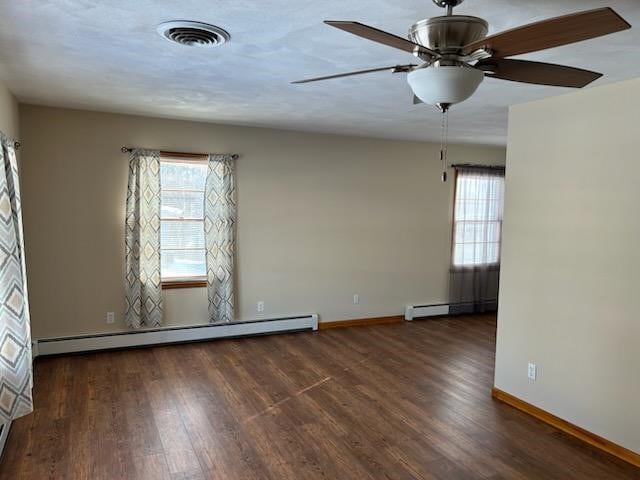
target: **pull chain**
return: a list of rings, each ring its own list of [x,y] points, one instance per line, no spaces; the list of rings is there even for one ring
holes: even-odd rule
[[[447,161],[448,153],[448,108],[442,108],[441,133],[441,144],[440,157],[442,164],[442,177],[441,175],[442,182],[446,182],[447,178],[448,160]]]

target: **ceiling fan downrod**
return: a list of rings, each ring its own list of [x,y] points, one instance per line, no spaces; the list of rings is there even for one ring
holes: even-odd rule
[[[461,4],[464,0],[433,0],[434,3],[438,6],[446,9],[446,15],[450,17],[453,13],[453,8]]]

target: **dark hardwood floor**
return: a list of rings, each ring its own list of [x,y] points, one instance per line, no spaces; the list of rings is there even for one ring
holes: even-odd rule
[[[581,479],[640,479],[640,471],[489,397],[493,378],[495,318],[485,316],[423,320],[407,323],[262,337],[64,357],[38,359],[35,371],[35,413],[14,422],[0,469],[0,479],[128,479],[220,479],[224,480],[245,479],[449,479]]]

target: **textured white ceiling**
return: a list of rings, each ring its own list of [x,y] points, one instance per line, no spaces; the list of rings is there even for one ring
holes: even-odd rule
[[[248,125],[415,140],[438,140],[440,119],[435,107],[411,105],[412,96],[403,74],[382,73],[304,85],[289,85],[290,81],[313,76],[414,61],[411,55],[352,36],[322,24],[323,19],[358,20],[403,36],[415,20],[443,14],[430,0],[117,0],[105,1],[75,0],[0,0],[0,77],[21,101],[30,103]],[[606,37],[520,57],[592,69],[606,74],[596,85],[640,76],[640,4],[637,0],[603,1],[553,0],[468,0],[455,12],[483,17],[490,23],[490,33],[553,16],[610,5],[638,28]],[[487,79],[473,97],[450,112],[451,141],[469,143],[504,144],[506,139],[508,105],[565,93],[565,89],[535,86]],[[170,44],[155,32],[158,23],[174,19],[198,20],[223,26],[232,34],[231,44],[217,49],[188,48]]]

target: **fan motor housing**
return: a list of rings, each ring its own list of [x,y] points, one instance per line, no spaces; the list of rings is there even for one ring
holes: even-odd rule
[[[488,23],[483,19],[477,17],[460,15],[446,15],[422,20],[416,23],[410,28],[408,36],[411,41],[445,55],[450,54],[455,55],[466,45],[486,38],[488,31]]]

